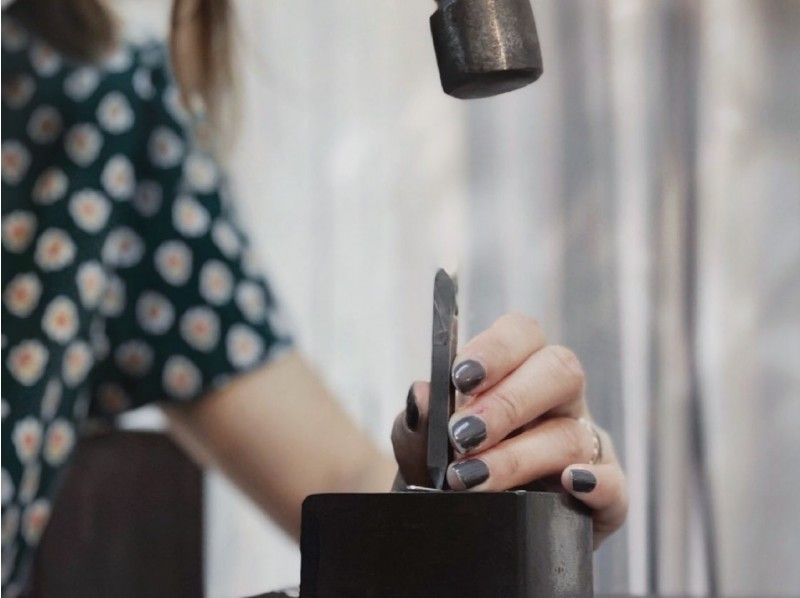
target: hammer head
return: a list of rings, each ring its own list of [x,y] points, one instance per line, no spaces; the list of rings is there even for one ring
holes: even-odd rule
[[[543,71],[540,47],[530,0],[438,0],[439,7],[429,20],[443,89],[449,95],[463,99],[488,97],[517,89],[536,81]]]

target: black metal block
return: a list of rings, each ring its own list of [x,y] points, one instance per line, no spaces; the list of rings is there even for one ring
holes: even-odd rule
[[[309,496],[303,504],[301,594],[302,598],[417,597],[524,598],[592,595],[592,523],[586,509],[572,497],[562,493],[509,491],[497,493],[409,492],[386,494],[328,494]]]
[[[480,98],[501,94],[527,85],[537,80],[543,71],[541,50],[530,0],[438,0],[439,7],[429,20],[443,89],[447,94],[461,99]]]

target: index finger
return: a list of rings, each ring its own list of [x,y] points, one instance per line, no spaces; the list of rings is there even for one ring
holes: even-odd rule
[[[537,321],[520,313],[512,312],[497,319],[488,329],[471,339],[461,350],[455,359],[452,375],[454,385],[462,394],[474,396],[488,390],[525,362],[528,357],[546,345],[546,339]]]

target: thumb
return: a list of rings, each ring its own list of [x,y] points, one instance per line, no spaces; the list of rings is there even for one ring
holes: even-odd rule
[[[426,459],[427,447],[427,423],[429,392],[429,383],[418,381],[412,384],[407,395],[406,409],[395,418],[391,436],[394,452],[403,480],[409,485],[427,485]]]

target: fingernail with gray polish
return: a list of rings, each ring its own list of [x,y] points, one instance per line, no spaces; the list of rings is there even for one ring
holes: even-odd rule
[[[451,466],[453,473],[464,489],[470,489],[486,481],[489,477],[489,471],[487,466],[482,460],[476,459],[472,459],[455,463]]]
[[[572,485],[574,492],[585,493],[589,493],[596,487],[597,483],[596,477],[590,471],[578,469],[571,470]]]
[[[465,452],[476,447],[486,439],[487,435],[486,424],[481,418],[472,415],[460,419],[451,425],[451,437],[457,449],[461,452]]]
[[[405,421],[407,426],[410,430],[415,431],[419,422],[420,415],[414,391],[414,386],[413,384],[409,389],[407,397],[406,406]]]
[[[464,394],[468,394],[479,386],[486,376],[486,372],[483,366],[479,362],[470,359],[460,363],[453,369],[453,383],[460,392]]]

